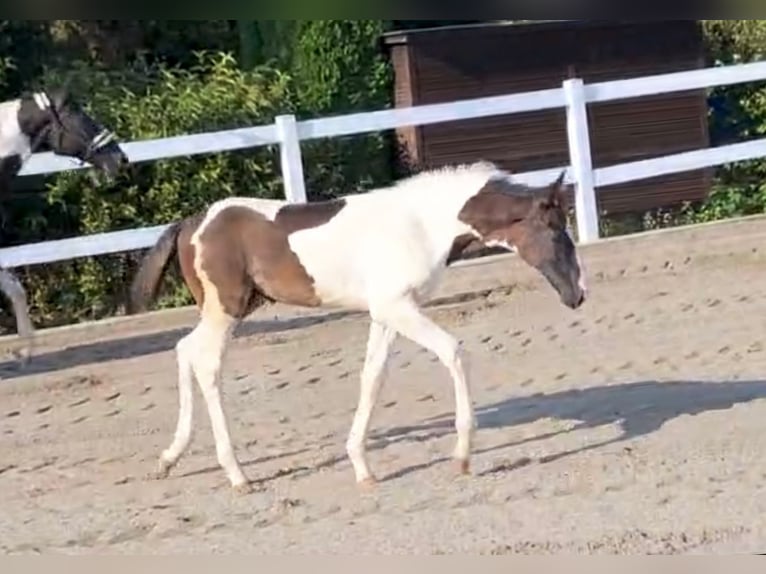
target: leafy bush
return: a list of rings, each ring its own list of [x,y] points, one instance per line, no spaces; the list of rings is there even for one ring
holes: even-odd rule
[[[296,32],[296,44],[291,59],[291,63],[297,110],[301,118],[307,118],[377,110],[391,107],[393,74],[390,64],[382,55],[379,36],[384,32],[384,20],[318,20],[303,22]],[[393,177],[393,142],[391,134],[375,134],[307,141],[302,147],[306,163],[306,184],[311,198],[331,197],[389,183]]]
[[[0,99],[4,100],[9,98],[16,97],[19,91],[29,87],[39,73],[49,45],[45,28],[44,21],[28,20],[0,20]]]
[[[86,171],[65,172],[51,179],[46,206],[12,203],[11,219],[21,223],[16,241],[27,242],[167,223],[198,211],[217,199],[232,195],[282,197],[280,170],[274,150],[262,147],[238,151],[148,162],[134,165],[131,173],[109,187],[94,181]],[[291,108],[288,77],[269,68],[243,72],[228,54],[199,53],[197,65],[187,69],[141,64],[120,72],[97,71],[83,64],[67,71],[66,78],[76,93],[90,95],[87,106],[105,123],[117,131],[123,140],[149,139],[271,123],[275,115]],[[122,254],[33,267],[25,272],[36,323],[45,325],[99,317],[116,312],[131,276],[137,254]],[[167,305],[191,301],[184,290],[176,288],[160,304]],[[25,209],[41,210],[28,226]],[[59,79],[60,72],[48,71],[47,78]]]

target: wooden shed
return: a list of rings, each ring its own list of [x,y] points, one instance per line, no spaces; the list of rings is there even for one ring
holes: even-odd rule
[[[395,107],[429,104],[560,87],[563,80],[576,75],[588,83],[700,68],[704,66],[704,47],[701,26],[694,20],[660,21],[536,21],[532,23],[490,23],[387,33],[384,37],[395,71]],[[403,152],[403,159],[416,169],[484,159],[516,172],[556,167],[569,164],[564,108],[537,112],[499,116],[400,129],[397,133]],[[699,90],[588,105],[593,163],[597,167],[701,148],[709,146],[706,91]],[[710,188],[711,170],[700,170],[597,189],[599,207],[611,213],[643,210],[705,198]]]

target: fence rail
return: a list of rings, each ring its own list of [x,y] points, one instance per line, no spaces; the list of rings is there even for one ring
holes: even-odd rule
[[[575,184],[576,216],[579,240],[585,243],[599,238],[598,214],[596,209],[595,188],[766,156],[766,139],[692,151],[593,169],[587,118],[587,104],[766,80],[766,62],[752,63],[640,77],[624,80],[586,84],[576,78],[565,81],[560,88],[445,103],[335,116],[301,121],[290,115],[278,116],[274,124],[199,134],[184,135],[125,143],[124,148],[132,163],[245,149],[276,144],[279,148],[286,199],[295,202],[306,201],[300,142],[311,139],[352,135],[398,128],[557,108],[565,108],[571,165],[514,175],[517,179],[532,183],[551,181],[563,169],[568,169],[568,179]],[[140,249],[152,246],[167,225],[118,231],[23,245],[0,249],[0,265],[9,268]],[[73,160],[47,153],[31,156],[19,175],[44,174],[89,167]]]

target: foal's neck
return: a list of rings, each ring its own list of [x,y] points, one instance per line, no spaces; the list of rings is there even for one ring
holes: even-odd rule
[[[434,252],[442,254],[447,265],[469,253],[484,246],[474,229],[459,217],[467,202],[481,190],[485,182],[485,174],[458,173],[452,177],[433,175],[431,181],[423,180],[427,185],[410,192],[410,196],[407,200],[415,203],[422,216],[421,223],[425,224]]]

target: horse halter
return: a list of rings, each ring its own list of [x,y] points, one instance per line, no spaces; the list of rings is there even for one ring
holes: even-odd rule
[[[78,127],[74,130],[67,127],[60,118],[58,111],[45,92],[37,92],[33,94],[33,98],[38,107],[43,111],[49,112],[51,117],[58,127],[60,132],[75,132],[82,140],[86,140],[84,130]],[[116,134],[105,128],[94,136],[86,148],[81,161],[86,162],[96,154],[101,149],[109,144],[116,139]],[[42,133],[38,135],[36,145],[42,138]]]
[[[84,155],[84,159],[87,160],[94,155],[101,149],[116,140],[116,134],[105,128],[93,138],[88,146]]]

